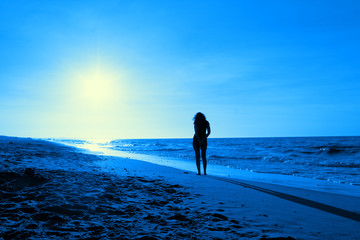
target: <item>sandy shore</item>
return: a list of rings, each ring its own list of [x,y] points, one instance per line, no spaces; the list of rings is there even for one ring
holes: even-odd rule
[[[17,138],[0,137],[0,238],[7,239],[180,239],[360,239],[360,235],[357,230],[360,226],[359,222],[273,196],[253,189],[175,169],[135,160],[85,154],[73,148],[38,140]],[[359,200],[346,198],[349,202]]]

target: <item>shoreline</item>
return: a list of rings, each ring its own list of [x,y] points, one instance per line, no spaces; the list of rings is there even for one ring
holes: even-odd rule
[[[89,237],[113,239],[117,237],[124,239],[281,239],[349,239],[360,239],[360,235],[356,230],[360,226],[359,222],[351,220],[291,202],[248,188],[193,174],[191,172],[130,159],[81,153],[76,149],[38,140],[17,138],[12,140],[0,136],[1,172],[15,173],[11,176],[1,178],[9,180],[7,185],[15,184],[12,189],[2,188],[0,194],[11,193],[6,201],[1,203],[1,236],[30,237],[38,238],[51,236],[60,239],[64,237],[85,239]],[[32,184],[24,186],[20,184],[25,179],[30,177],[23,171],[31,167],[35,172],[30,179]],[[325,196],[319,195],[320,200]],[[310,193],[305,189],[303,193]]]
[[[208,163],[208,172],[210,169],[212,175],[220,177],[227,177],[242,180],[255,182],[272,184],[289,187],[297,188],[336,194],[345,195],[356,197],[360,197],[360,186],[336,182],[313,178],[308,178],[299,176],[270,173],[263,173],[255,172],[239,169],[230,168],[225,166]],[[190,172],[195,172],[194,162],[172,158],[157,156],[132,153],[110,149],[107,147],[100,146],[96,144],[76,144],[57,142],[56,143],[78,148],[84,150],[84,152],[101,156],[113,156],[117,157],[143,161],[167,167],[171,167]]]

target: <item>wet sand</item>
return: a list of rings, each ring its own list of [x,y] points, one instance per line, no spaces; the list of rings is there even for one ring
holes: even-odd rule
[[[38,140],[1,137],[0,144],[0,194],[1,198],[0,207],[0,236],[4,239],[115,239],[222,239],[257,238],[268,239],[266,234],[258,230],[249,230],[249,223],[239,221],[224,215],[221,211],[210,211],[191,206],[191,200],[198,196],[185,187],[178,184],[170,183],[161,178],[128,174],[123,169],[123,176],[115,175],[98,170],[91,162],[104,160],[98,156],[81,153],[72,148]]]

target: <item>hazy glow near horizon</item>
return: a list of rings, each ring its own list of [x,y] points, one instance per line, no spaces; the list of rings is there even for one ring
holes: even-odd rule
[[[360,14],[360,3],[353,1],[267,1],[175,1],[115,0],[93,1],[20,1],[0,1],[0,135],[39,137],[101,138],[140,138],[191,137],[193,133],[192,118],[197,111],[204,112],[213,128],[211,137],[360,135],[360,58]]]

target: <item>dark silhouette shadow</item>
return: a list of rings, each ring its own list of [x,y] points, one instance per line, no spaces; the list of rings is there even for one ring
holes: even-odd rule
[[[207,139],[211,132],[210,125],[206,118],[204,114],[200,112],[199,112],[193,117],[194,123],[194,127],[195,133],[193,139],[193,147],[195,152],[197,169],[198,171],[198,175],[202,174],[201,173],[200,168],[200,152],[203,163],[204,173],[204,175],[208,174],[206,173],[207,163],[206,155],[207,145]]]

